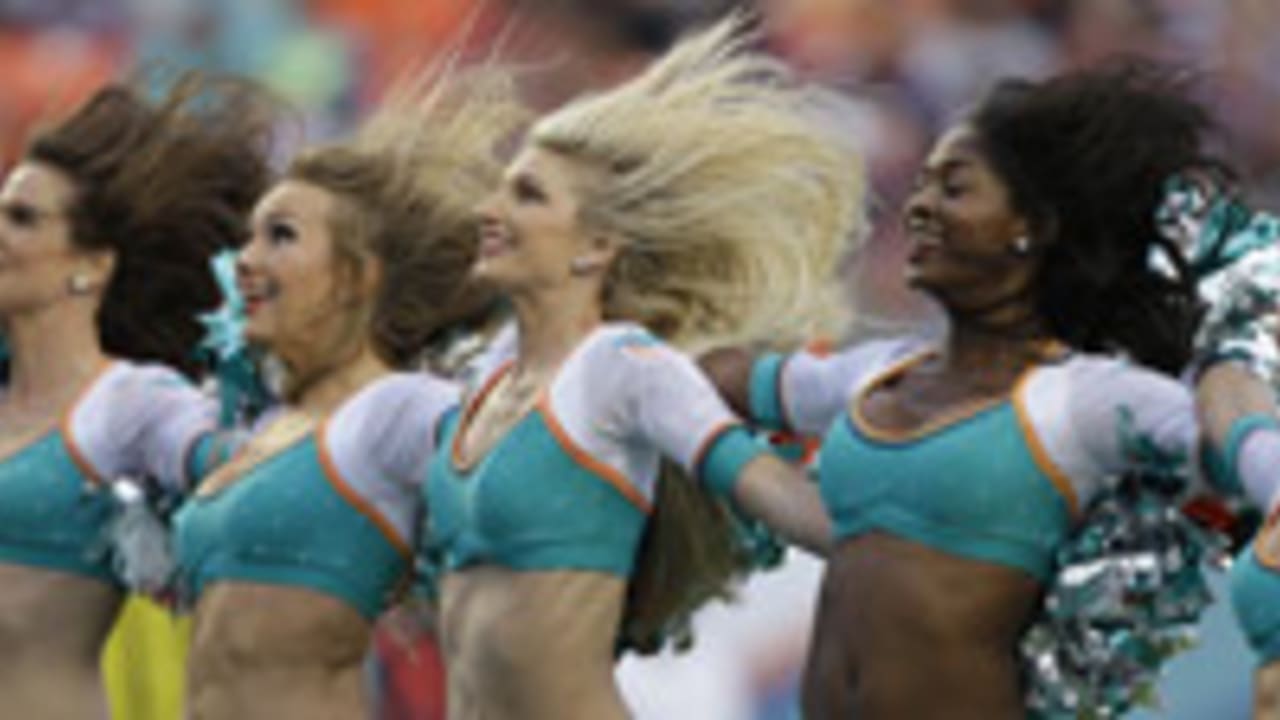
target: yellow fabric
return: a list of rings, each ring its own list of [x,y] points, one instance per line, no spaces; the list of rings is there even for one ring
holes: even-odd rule
[[[113,720],[177,720],[182,717],[182,699],[184,690],[185,664],[189,640],[189,618],[175,619],[167,610],[147,599],[132,596],[126,603],[104,650],[103,669]]]

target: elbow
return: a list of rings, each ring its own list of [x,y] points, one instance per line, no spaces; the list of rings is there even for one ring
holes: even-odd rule
[[[728,405],[738,414],[743,417],[750,417],[750,404],[749,397],[750,379],[754,358],[750,352],[740,347],[727,347],[711,350],[698,358],[699,367]]]

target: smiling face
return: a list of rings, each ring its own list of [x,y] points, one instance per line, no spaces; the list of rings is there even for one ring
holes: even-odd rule
[[[581,166],[565,156],[537,146],[528,146],[510,164],[498,189],[477,210],[480,220],[480,243],[473,275],[507,294],[568,284],[574,274],[575,260],[581,270],[597,269],[608,260],[600,257],[580,219],[580,186],[585,171]]]
[[[286,180],[275,186],[260,200],[253,213],[251,238],[239,255],[237,282],[246,307],[245,339],[266,347],[286,360],[311,356],[341,332],[353,306],[349,301],[353,288],[348,273],[344,273],[332,233],[332,219],[338,201],[331,193],[317,186],[297,180]]]
[[[77,293],[92,294],[100,291],[110,272],[110,253],[105,251],[91,252],[76,247],[72,240],[72,226],[69,214],[75,191],[72,181],[66,174],[46,164],[28,161],[20,164],[9,174],[0,190],[0,316],[6,317],[38,311],[69,296],[75,283]]]
[[[982,153],[977,136],[965,125],[948,131],[935,145],[918,175],[917,184],[906,205],[904,217],[909,245],[906,279],[911,286],[931,294],[951,310],[979,310],[1028,285],[1038,264],[1026,221],[1013,209],[1008,188]],[[1029,253],[1018,250],[1019,238],[1027,238]]]

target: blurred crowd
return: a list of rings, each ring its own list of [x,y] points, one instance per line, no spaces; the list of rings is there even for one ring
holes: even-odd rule
[[[529,67],[527,91],[534,103],[549,107],[586,88],[608,85],[631,72],[686,27],[745,4],[760,13],[771,47],[807,72],[845,90],[856,98],[856,112],[841,121],[870,158],[881,223],[860,267],[876,269],[892,266],[899,250],[892,218],[933,133],[997,78],[1010,75],[1039,76],[1125,54],[1162,58],[1201,76],[1200,91],[1219,115],[1226,155],[1241,168],[1254,202],[1280,207],[1280,4],[1269,0],[732,0],[0,0],[0,66],[6,93],[0,108],[0,148],[16,148],[30,124],[55,107],[75,100],[100,81],[140,67],[201,67],[252,75],[269,84],[303,112],[309,137],[322,137],[350,126],[400,69],[460,43],[478,55],[498,46],[503,56]],[[893,321],[920,319],[923,309],[893,279],[894,273],[868,272],[855,286],[868,316]]]

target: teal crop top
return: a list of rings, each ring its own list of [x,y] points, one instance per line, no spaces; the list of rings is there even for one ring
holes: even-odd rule
[[[868,428],[864,421],[847,412],[827,433],[819,458],[821,494],[834,522],[837,540],[846,540],[868,532],[885,531],[950,554],[1017,568],[1042,581],[1051,575],[1054,551],[1070,532],[1073,510],[1067,485],[1044,468],[1043,451],[1023,430],[1023,424],[1013,400],[988,405],[969,416],[909,437],[894,437]]]
[[[214,494],[192,496],[175,517],[175,540],[183,595],[193,602],[212,582],[237,580],[308,588],[344,601],[371,621],[387,607],[410,568],[410,550],[394,541],[363,507],[363,503],[337,474],[323,446],[315,440],[321,429],[247,470],[241,477]]]
[[[55,429],[0,462],[0,562],[61,570],[112,583],[116,582],[106,544],[105,527],[112,514],[113,504],[109,493],[98,485],[98,480],[68,444],[62,431]]]
[[[554,423],[540,408],[528,413],[491,451],[471,468],[461,468],[454,452],[436,452],[425,488],[429,524],[424,535],[442,551],[445,567],[450,570],[481,563],[492,563],[520,570],[576,569],[629,577],[650,509],[648,501],[633,492],[625,493],[614,472],[566,448],[557,437]],[[440,448],[454,448],[460,424],[460,413],[453,413],[444,423]]]
[[[1275,533],[1280,532],[1280,511],[1272,516],[1253,544],[1241,554],[1231,571],[1231,596],[1237,618],[1246,637],[1263,664],[1280,660],[1280,557],[1275,556],[1280,550]],[[1271,547],[1265,546],[1269,539]]]
[[[464,466],[458,449],[467,419],[511,364],[494,369],[464,411],[454,411],[439,423],[440,435],[423,489],[427,515],[422,552],[429,569],[455,570],[476,564],[494,564],[518,570],[583,570],[628,577],[633,569],[654,497],[661,458],[671,458],[718,495],[731,497],[744,466],[765,451],[739,423],[691,361],[636,327],[622,324],[601,326],[575,350],[533,408],[471,466]]]

